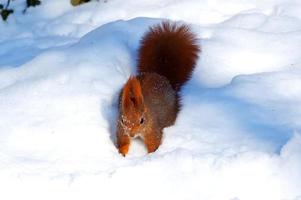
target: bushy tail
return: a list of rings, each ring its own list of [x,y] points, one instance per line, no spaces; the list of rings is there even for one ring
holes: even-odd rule
[[[168,22],[164,22],[160,24],[152,27],[151,27],[141,40],[141,45],[138,54],[138,73],[149,72],[154,72],[166,77],[170,82],[173,88],[178,91],[185,82],[189,79],[198,58],[198,54],[200,50],[197,41],[195,34],[191,32],[188,25]]]

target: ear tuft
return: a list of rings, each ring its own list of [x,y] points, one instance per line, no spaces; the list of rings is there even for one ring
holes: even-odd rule
[[[123,109],[127,109],[131,107],[133,107],[137,109],[141,108],[141,107],[143,103],[143,97],[140,83],[138,79],[136,77],[132,76],[128,79],[128,80],[123,89],[122,94],[122,105]]]

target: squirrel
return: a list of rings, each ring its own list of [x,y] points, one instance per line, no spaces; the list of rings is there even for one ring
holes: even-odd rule
[[[188,25],[174,22],[165,21],[161,23],[150,27],[142,38],[138,51],[137,68],[137,75],[129,78],[121,90],[119,97],[119,114],[117,122],[117,130],[116,134],[117,140],[117,147],[120,153],[124,156],[128,153],[130,145],[131,139],[137,137],[142,138],[149,154],[157,150],[161,143],[163,128],[173,125],[181,106],[180,101],[181,97],[179,91],[186,81],[188,81],[197,61],[200,48],[198,44],[196,35],[190,29]]]

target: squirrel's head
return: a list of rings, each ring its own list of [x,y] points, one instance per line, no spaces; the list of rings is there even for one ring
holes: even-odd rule
[[[141,87],[139,80],[135,77],[130,77],[122,90],[121,96],[120,109],[119,124],[121,125],[125,132],[127,134],[131,137],[136,137],[139,133],[143,133],[143,129],[145,128],[147,120],[146,117],[146,109],[144,103]]]

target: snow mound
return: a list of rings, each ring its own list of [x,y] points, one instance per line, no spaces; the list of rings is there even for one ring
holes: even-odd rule
[[[301,196],[301,90],[299,86],[301,82],[301,18],[299,1],[270,0],[258,1],[253,0],[181,1],[170,0],[166,1],[126,1],[118,0],[93,2],[74,8],[70,6],[68,1],[45,0],[40,7],[27,9],[27,14],[22,15],[24,1],[14,2],[16,11],[6,23],[0,23],[0,41],[0,174],[1,198],[7,199],[171,199],[250,200],[299,200]],[[117,112],[117,98],[120,89],[130,75],[135,73],[137,51],[141,37],[148,27],[164,19],[180,20],[189,23],[200,39],[202,53],[192,78],[182,91],[182,109],[174,126],[164,129],[163,143],[156,152],[148,155],[142,143],[135,141],[127,158],[120,156],[114,144],[115,119]]]

